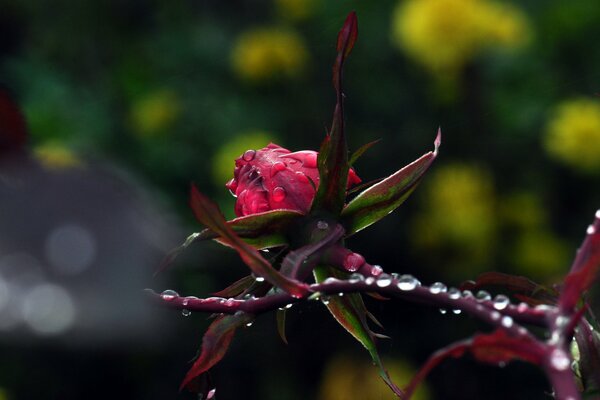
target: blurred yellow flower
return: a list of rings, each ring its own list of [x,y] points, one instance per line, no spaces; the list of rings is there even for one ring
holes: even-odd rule
[[[567,165],[584,172],[600,172],[600,101],[583,98],[563,102],[557,106],[547,124],[544,140],[545,147],[550,156]]]
[[[58,170],[79,167],[83,165],[82,161],[68,148],[63,145],[56,143],[48,143],[35,147],[33,150],[33,154],[40,164],[46,168]]]
[[[468,271],[469,268],[484,268],[493,249],[497,227],[497,217],[495,211],[495,198],[492,180],[487,172],[474,166],[459,164],[450,164],[434,171],[426,180],[427,185],[422,192],[422,211],[413,219],[412,240],[417,248],[434,251],[430,254],[444,254],[444,261],[452,267],[453,274],[460,272],[466,275],[476,271]]]
[[[234,163],[235,159],[239,157],[248,149],[259,149],[264,147],[271,142],[277,142],[276,138],[271,134],[261,131],[249,131],[238,134],[233,138],[226,141],[217,151],[213,158],[212,165],[212,173],[215,184],[224,186],[226,182],[233,178]]]
[[[535,280],[543,280],[564,274],[569,264],[569,260],[572,256],[570,248],[566,243],[552,234],[542,230],[534,230],[536,231],[525,232],[517,237],[513,261],[517,273],[525,275]]]
[[[154,136],[169,133],[169,129],[179,116],[181,111],[180,103],[176,93],[169,89],[159,89],[141,98],[134,103],[130,111],[130,119],[133,130],[137,135],[144,137]]]
[[[313,13],[317,4],[317,0],[274,0],[275,6],[277,11],[280,16],[286,19],[298,21],[299,20],[303,20],[311,16]]]
[[[330,361],[324,373],[318,397],[319,400],[391,400],[397,398],[379,376],[376,369],[370,364],[345,356],[337,356]],[[395,383],[401,387],[407,384],[416,372],[411,366],[401,360],[385,360],[385,366]],[[426,400],[430,398],[427,388],[424,384],[421,384],[411,399],[418,400]]]
[[[234,71],[240,78],[254,82],[260,82],[275,78],[298,78],[305,70],[309,57],[303,38],[293,31],[281,28],[260,28],[243,33],[237,40],[233,48],[231,55],[232,66]]]
[[[400,2],[393,15],[392,26],[392,38],[394,43],[411,57],[435,72],[454,74],[468,61],[482,51],[491,47],[510,48],[518,47],[526,42],[530,31],[528,19],[518,8],[509,4],[496,2],[489,0],[408,0]]]

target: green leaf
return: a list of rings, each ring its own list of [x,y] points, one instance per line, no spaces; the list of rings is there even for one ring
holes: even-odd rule
[[[246,265],[257,275],[264,278],[270,283],[282,289],[294,297],[301,297],[308,292],[308,285],[286,277],[281,274],[264,258],[260,254],[257,250],[238,237],[229,225],[220,211],[218,206],[192,186],[190,201],[190,205],[196,217],[200,222],[219,235],[223,241],[236,250]]]
[[[271,210],[269,211],[236,218],[227,222],[236,234],[247,243],[259,250],[288,244],[284,233],[287,227],[292,223],[303,217],[303,214],[294,210]],[[206,229],[199,234],[197,240],[204,240],[213,239],[223,244],[227,245],[227,241],[220,239],[218,234],[210,229]]]
[[[348,162],[350,166],[354,165],[355,162],[369,149],[380,141],[380,139],[373,141],[365,144],[358,148],[351,156]]]
[[[343,223],[349,236],[378,221],[393,211],[406,200],[413,191],[437,155],[441,139],[441,133],[439,130],[436,138],[434,151],[429,152],[378,183],[365,190],[358,195],[343,209],[341,214]]]
[[[336,102],[331,129],[321,146],[318,158],[319,180],[319,186],[311,208],[312,213],[323,211],[338,216],[344,206],[349,168],[348,159],[348,152],[344,129],[344,116],[342,82],[343,66],[346,58],[350,53],[356,41],[358,33],[356,14],[351,11],[338,35],[337,48],[338,53],[333,68],[333,83],[336,94]]]
[[[379,374],[384,381],[398,397],[404,398],[404,393],[392,381],[379,356],[375,343],[374,335],[368,326],[367,319],[368,312],[359,293],[346,293],[343,297],[335,296],[331,297],[327,305],[328,310],[343,328],[345,329],[363,345],[370,354],[373,361],[379,370]],[[331,276],[342,279],[347,275],[342,272],[331,268],[320,266],[313,271],[317,282],[322,282],[327,278]]]
[[[202,346],[200,356],[196,359],[191,368],[186,375],[181,385],[180,390],[184,388],[192,388],[193,382],[222,359],[226,352],[237,328],[244,325],[253,320],[254,317],[250,314],[244,313],[237,313],[233,315],[221,315],[214,320],[209,327],[202,340]]]
[[[224,289],[220,291],[213,293],[213,296],[230,298],[231,297],[235,297],[241,294],[246,290],[252,286],[256,281],[252,275],[248,275],[238,280]]]

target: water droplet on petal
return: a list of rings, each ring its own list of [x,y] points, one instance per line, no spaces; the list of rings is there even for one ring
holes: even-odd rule
[[[179,297],[179,295],[176,291],[172,290],[166,290],[161,293],[161,298],[166,301],[171,301],[175,299],[177,297]]]
[[[476,298],[480,301],[487,301],[491,300],[491,296],[490,293],[484,290],[481,290],[477,292]]]
[[[456,288],[453,287],[448,290],[448,295],[450,299],[457,300],[461,297],[461,292]]]
[[[286,170],[287,167],[286,166],[283,162],[276,162],[271,166],[270,173],[271,177],[275,176],[276,174],[285,170]]]
[[[307,168],[316,168],[317,166],[317,153],[313,151],[312,151],[304,153],[303,164],[303,166]]]
[[[282,187],[277,187],[273,189],[272,196],[273,201],[278,202],[280,202],[284,200],[286,196],[286,190]]]
[[[407,291],[414,290],[418,285],[419,287],[420,283],[416,278],[411,275],[402,275],[398,280],[397,286],[400,290]]]
[[[349,253],[345,258],[343,262],[343,267],[348,271],[353,272],[359,269],[365,262],[365,260],[363,256],[357,253]]]
[[[373,265],[372,269],[371,270],[371,274],[374,276],[378,276],[383,273],[383,268],[379,265]]]
[[[321,220],[317,222],[317,228],[321,230],[324,230],[328,228],[329,226],[327,222]]]
[[[376,284],[377,286],[382,288],[390,286],[392,282],[392,278],[388,275],[384,275],[386,274],[382,275],[377,279]]]
[[[182,312],[181,312],[184,317],[187,317],[191,315],[191,311],[187,309],[182,309]]]
[[[557,348],[552,351],[550,358],[550,362],[552,367],[558,371],[562,371],[566,370],[570,367],[571,361],[568,355],[561,349]]]
[[[506,295],[500,294],[494,298],[493,303],[493,307],[497,310],[504,310],[510,303],[509,299]]]
[[[255,157],[256,155],[256,151],[254,150],[248,150],[243,153],[242,157],[244,161],[248,162],[252,161]]]
[[[503,327],[508,328],[512,327],[512,326],[514,322],[512,317],[508,316],[504,316],[503,318],[502,316],[501,324]]]
[[[429,289],[432,294],[436,294],[443,293],[447,291],[447,289],[446,285],[440,282],[434,282],[430,287],[430,289]]]

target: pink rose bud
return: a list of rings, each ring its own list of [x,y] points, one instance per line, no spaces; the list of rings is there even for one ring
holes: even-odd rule
[[[237,216],[244,216],[276,209],[282,209],[295,210],[304,213],[308,213],[319,184],[319,174],[317,166],[317,152],[308,150],[293,152],[272,143],[265,148],[258,150],[248,150],[235,161],[234,178],[225,185],[237,199],[235,206],[235,212]],[[348,188],[362,181],[351,168],[348,175]]]

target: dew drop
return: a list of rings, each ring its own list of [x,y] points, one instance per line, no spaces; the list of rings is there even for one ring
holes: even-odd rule
[[[430,287],[430,289],[429,289],[432,294],[436,294],[443,293],[447,291],[447,289],[446,285],[440,282],[434,282]]]
[[[283,187],[277,186],[279,187],[274,188],[272,193],[272,197],[273,201],[278,202],[280,202],[284,200],[286,196],[286,191]]]
[[[367,279],[366,277],[365,284],[370,285],[371,285],[375,282],[375,278],[372,277],[368,277]]]
[[[392,278],[388,275],[382,275],[377,279],[376,284],[377,286],[382,288],[390,286],[392,282]]]
[[[567,326],[570,321],[569,317],[561,315],[556,318],[556,326],[560,328],[563,328]]]
[[[182,302],[183,307],[184,306],[187,306],[189,302],[189,299],[185,298]]]
[[[284,309],[290,309],[293,305],[294,304],[290,303],[286,305],[285,304]]]
[[[482,301],[487,301],[491,300],[491,296],[490,293],[484,290],[479,290],[481,291],[478,291],[476,296],[477,300]]]
[[[187,317],[191,315],[191,311],[187,309],[182,309],[182,311],[181,312],[184,317]]]
[[[506,362],[502,362],[502,361],[498,363],[498,367],[503,368],[506,366]]]
[[[512,327],[514,322],[511,316],[503,316],[501,320],[501,325],[506,328],[508,328]]]
[[[518,304],[517,308],[517,312],[522,313],[526,312],[529,308],[529,305],[528,307],[527,303],[522,302]]]
[[[261,276],[255,276],[254,278],[256,282],[264,282],[265,280],[265,278]]]
[[[276,174],[285,170],[286,169],[286,165],[282,162],[276,162],[271,166],[271,170],[270,171],[271,177],[275,176]]]
[[[318,157],[316,152],[310,151],[311,152],[307,152],[303,155],[305,155],[303,159],[303,166],[307,168],[316,168],[317,166],[317,157]]]
[[[343,267],[348,271],[353,272],[358,270],[365,262],[365,260],[363,256],[357,253],[349,253],[345,258],[343,262]]]
[[[402,275],[398,280],[397,286],[400,290],[407,291],[414,290],[418,285],[419,287],[420,283],[416,278],[411,275]]]
[[[323,296],[321,300],[324,305],[328,305],[329,303],[330,302],[328,297],[324,296]]]
[[[495,321],[499,320],[501,318],[501,314],[499,312],[495,311],[494,310],[491,314],[490,312],[490,318]]]
[[[362,274],[356,273],[352,273],[354,274],[351,274],[348,280],[349,283],[353,284],[361,282],[364,280],[364,276]]]
[[[242,157],[244,161],[248,162],[252,161],[255,157],[256,155],[256,151],[254,150],[248,150],[243,153]]]
[[[317,222],[317,228],[321,230],[324,230],[328,228],[329,226],[327,222],[321,220]]]
[[[453,314],[457,314],[455,315],[461,314],[461,310],[459,309],[454,309],[452,310]]]
[[[339,280],[333,277],[328,277],[322,282],[325,284],[333,284],[339,282]]]
[[[565,371],[570,367],[571,361],[566,353],[561,349],[557,348],[552,351],[550,356],[550,360],[551,366],[555,369],[559,371]]]
[[[600,219],[600,209],[596,211],[595,216],[596,219]]]
[[[461,292],[456,288],[453,287],[448,290],[448,295],[450,299],[457,300],[461,297]]]
[[[166,290],[161,293],[161,298],[166,301],[171,301],[175,299],[177,297],[179,297],[179,295],[176,291],[172,290],[168,289],[170,290]]]
[[[251,327],[252,326],[254,321],[249,321],[251,322],[246,323],[246,327]]]
[[[372,269],[371,270],[371,274],[374,276],[378,276],[382,274],[383,272],[383,268],[379,265],[373,265]]]
[[[586,232],[588,235],[592,235],[596,233],[596,229],[595,228],[593,225],[589,225],[586,230]]]
[[[462,291],[462,297],[466,298],[470,298],[474,297],[473,293],[469,290],[466,290]]]
[[[339,297],[343,297],[344,295],[344,293],[343,292],[339,292],[338,295]]]
[[[236,300],[232,298],[229,298],[223,302],[224,305],[228,307],[232,307],[236,304]]]
[[[445,309],[439,309],[440,314],[444,315],[445,314],[447,313],[447,310]]]
[[[493,303],[493,307],[497,310],[504,310],[510,303],[509,299],[506,295],[500,294],[494,298]]]

